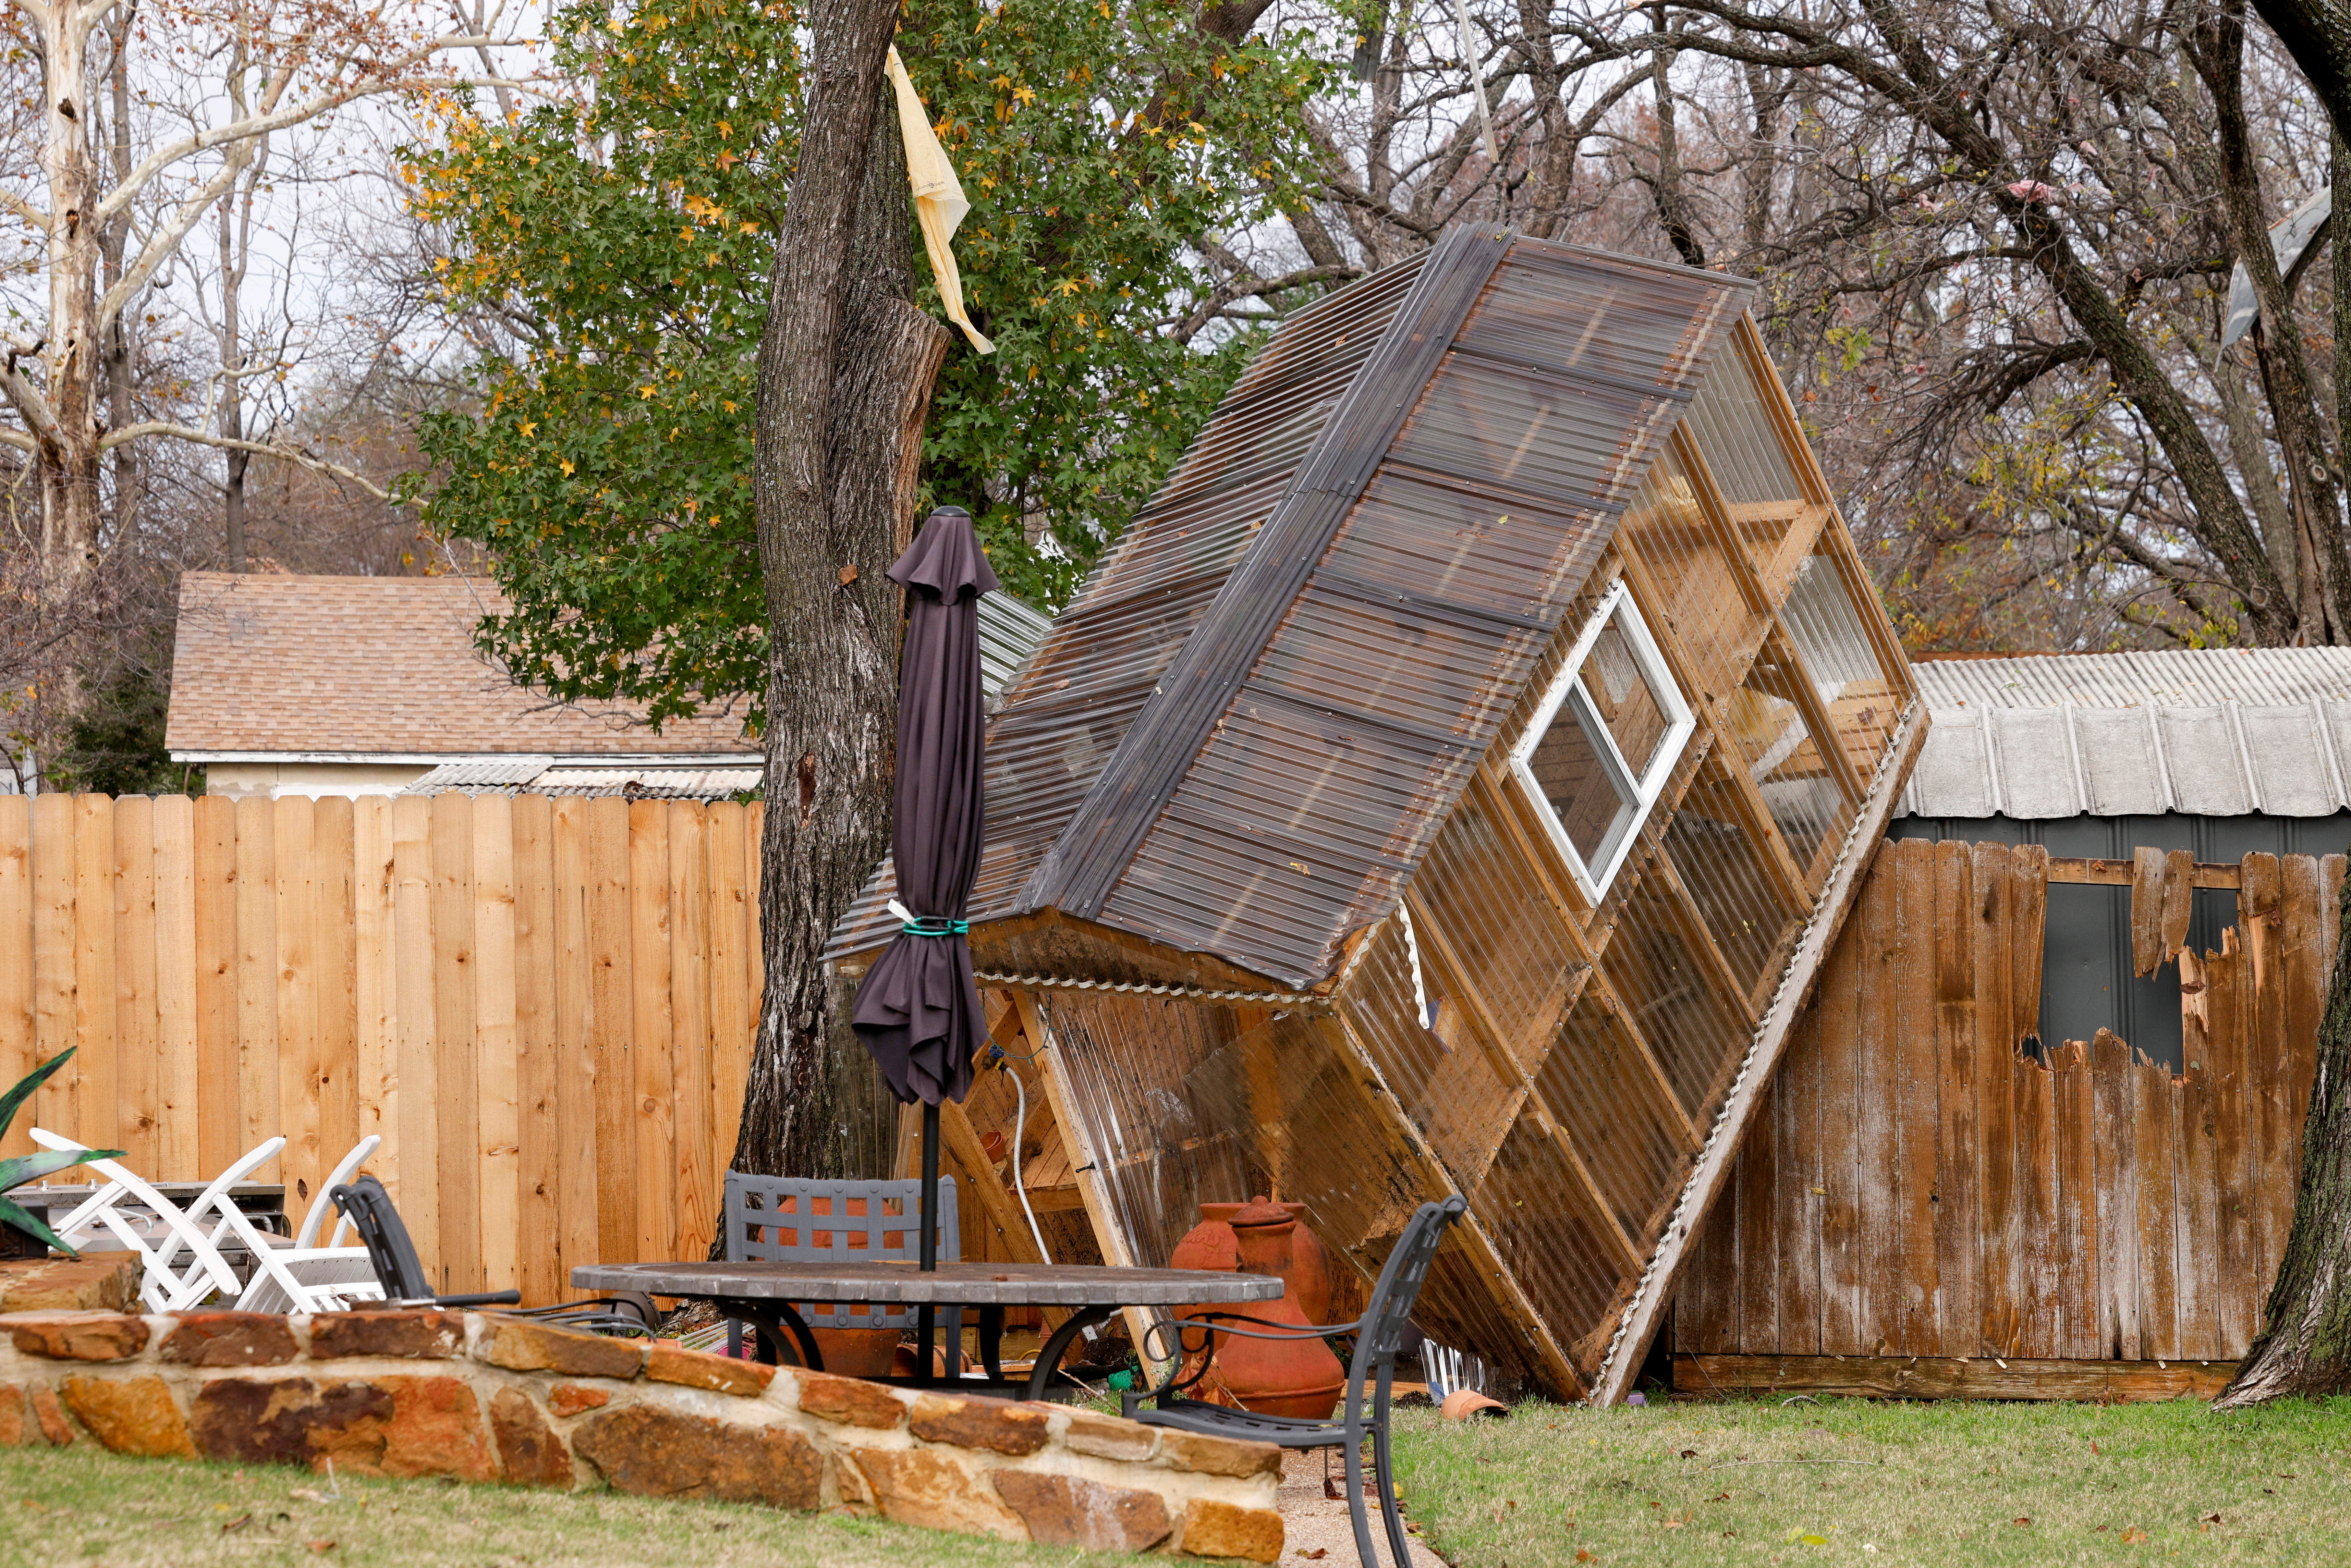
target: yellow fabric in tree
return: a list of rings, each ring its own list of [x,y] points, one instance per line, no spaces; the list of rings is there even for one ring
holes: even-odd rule
[[[992,354],[994,343],[976,329],[967,314],[958,269],[950,246],[953,235],[969,208],[954,169],[930,125],[925,110],[893,46],[888,55],[887,66],[894,89],[916,215],[947,319],[960,328],[977,351]]]

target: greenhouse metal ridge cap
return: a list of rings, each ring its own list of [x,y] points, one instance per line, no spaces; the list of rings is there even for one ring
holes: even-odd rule
[[[1147,699],[1071,821],[1044,856],[1018,903],[1026,909],[1054,907],[1086,919],[1097,916],[1178,782],[1387,449],[1516,235],[1506,226],[1478,223],[1449,229],[1432,250],[1371,356],[1364,361],[1254,540]]]

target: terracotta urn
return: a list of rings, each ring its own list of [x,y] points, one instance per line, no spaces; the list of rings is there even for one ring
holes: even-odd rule
[[[1331,1417],[1343,1386],[1346,1371],[1323,1340],[1264,1340],[1234,1335],[1220,1339],[1216,1351],[1217,1373],[1224,1387],[1248,1409],[1259,1414],[1322,1420]],[[1293,1259],[1293,1239],[1301,1225],[1290,1206],[1260,1201],[1241,1207],[1228,1221],[1236,1238],[1240,1272],[1286,1275]],[[1304,1326],[1312,1322],[1302,1310],[1295,1283],[1287,1280],[1284,1294],[1278,1301],[1252,1303],[1238,1310],[1257,1322],[1246,1326]]]
[[[1231,1273],[1238,1269],[1238,1245],[1228,1221],[1231,1215],[1247,1206],[1239,1204],[1214,1203],[1202,1205],[1203,1220],[1182,1238],[1172,1251],[1169,1268]],[[1187,1332],[1183,1336],[1187,1372],[1193,1370],[1187,1360],[1206,1350],[1206,1333]],[[1229,1309],[1203,1303],[1175,1308],[1176,1317],[1187,1318]]]

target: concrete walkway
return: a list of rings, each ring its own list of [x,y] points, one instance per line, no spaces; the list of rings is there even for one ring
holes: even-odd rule
[[[1346,1502],[1324,1497],[1324,1453],[1316,1452],[1287,1452],[1277,1504],[1284,1522],[1286,1537],[1282,1559],[1286,1568],[1302,1559],[1322,1562],[1329,1568],[1356,1568],[1358,1558]],[[1389,1548],[1375,1494],[1370,1501],[1370,1519],[1381,1565],[1386,1565]],[[1417,1537],[1412,1537],[1412,1568],[1446,1568],[1444,1561]],[[1412,1519],[1409,1496],[1405,1499],[1407,1522]],[[1329,1456],[1336,1471],[1338,1457],[1335,1451]]]

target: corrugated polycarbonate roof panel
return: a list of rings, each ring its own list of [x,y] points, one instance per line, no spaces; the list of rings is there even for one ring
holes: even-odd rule
[[[1678,415],[1745,292],[1718,276],[1659,268],[1518,239],[1496,266],[1367,483],[1332,530],[1094,917],[1300,986],[1327,975],[1345,936],[1384,913],[1496,732],[1606,542],[1630,488]]]
[[[1933,722],[1903,802],[1906,814],[1952,819],[2187,814],[2316,817],[2351,807],[2344,782],[2351,757],[2351,648],[2206,650],[1920,662],[1914,668]]]
[[[1385,329],[1421,267],[1419,257],[1318,302],[1285,324],[1241,376],[1159,495],[1134,519],[1007,692],[987,734],[984,859],[969,908],[975,920],[1018,913],[1035,867],[1080,807],[1186,637],[1208,611],[1236,562],[1290,486],[1299,464]],[[886,861],[831,937],[828,956],[877,946],[896,928],[884,906],[896,883]]]

